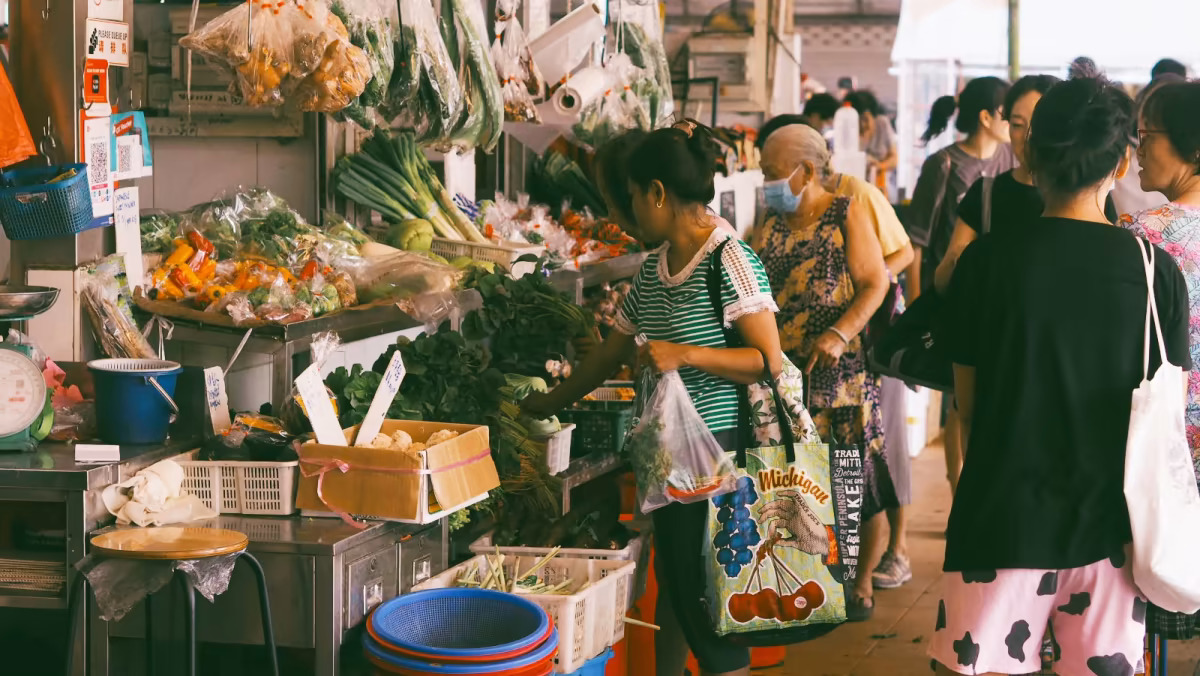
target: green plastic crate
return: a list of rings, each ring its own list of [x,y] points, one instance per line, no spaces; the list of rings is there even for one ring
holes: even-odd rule
[[[633,415],[633,401],[582,401],[574,408],[562,412],[559,417],[562,422],[575,424],[571,447],[571,457],[576,458],[592,454],[615,453],[620,451]]]

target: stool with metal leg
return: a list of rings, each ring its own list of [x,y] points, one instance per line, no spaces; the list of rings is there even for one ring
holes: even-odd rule
[[[246,551],[248,539],[244,534],[229,530],[205,528],[160,527],[116,530],[97,536],[91,540],[93,556],[151,561],[183,561],[237,555],[235,563],[244,561],[254,574],[257,584],[264,642],[273,676],[279,675],[272,620],[264,572],[258,561]],[[190,576],[178,569],[174,576],[183,588],[185,605],[185,637],[187,674],[196,675],[195,592]],[[89,586],[85,575],[80,574],[70,595],[70,616],[74,622],[81,609],[86,609]],[[155,667],[150,595],[146,597],[146,661],[148,673],[153,674]],[[71,675],[74,635],[69,636],[66,674]]]

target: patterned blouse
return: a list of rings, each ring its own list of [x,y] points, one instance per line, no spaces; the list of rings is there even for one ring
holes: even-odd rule
[[[1161,207],[1147,210],[1131,215],[1122,215],[1118,224],[1159,246],[1174,257],[1181,267],[1188,289],[1190,312],[1190,350],[1193,363],[1200,364],[1200,208],[1170,203]],[[1186,428],[1198,482],[1200,482],[1200,367],[1189,372],[1188,377],[1189,394],[1186,413]]]
[[[757,241],[779,309],[778,318],[782,350],[800,366],[805,362],[817,337],[837,321],[853,301],[855,290],[850,274],[842,228],[850,203],[848,198],[836,197],[818,223],[802,228],[793,227],[798,215],[770,214]],[[810,383],[810,404],[814,409],[862,406],[869,389],[866,354],[860,336],[854,336],[834,368],[814,368]]]

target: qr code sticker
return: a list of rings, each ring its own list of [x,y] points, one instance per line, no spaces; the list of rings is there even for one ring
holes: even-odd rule
[[[88,150],[88,172],[89,182],[93,185],[109,182],[109,153],[110,149],[107,139],[89,143]]]
[[[119,144],[117,147],[118,158],[117,156],[117,168],[116,173],[119,175],[127,175],[133,171],[133,165],[132,146],[125,144]]]

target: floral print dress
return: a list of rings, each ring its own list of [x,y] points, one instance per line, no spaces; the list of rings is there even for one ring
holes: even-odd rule
[[[1190,312],[1190,349],[1193,362],[1200,364],[1200,207],[1195,207],[1169,203],[1164,206],[1121,217],[1118,223],[1123,227],[1159,246],[1173,257],[1181,267],[1188,289]],[[1188,387],[1189,393],[1186,412],[1186,428],[1198,484],[1200,484],[1200,367],[1188,373]]]
[[[838,196],[815,224],[802,224],[797,214],[770,213],[754,241],[766,271],[779,311],[777,316],[782,350],[797,365],[804,366],[818,336],[831,327],[851,306],[856,292],[850,275],[843,228],[851,199]],[[820,438],[858,445],[863,452],[868,495],[864,505],[863,521],[886,508],[898,506],[892,482],[883,458],[884,436],[880,402],[881,377],[869,371],[865,346],[860,335],[851,339],[838,363],[830,368],[815,367],[808,379],[809,406]]]

